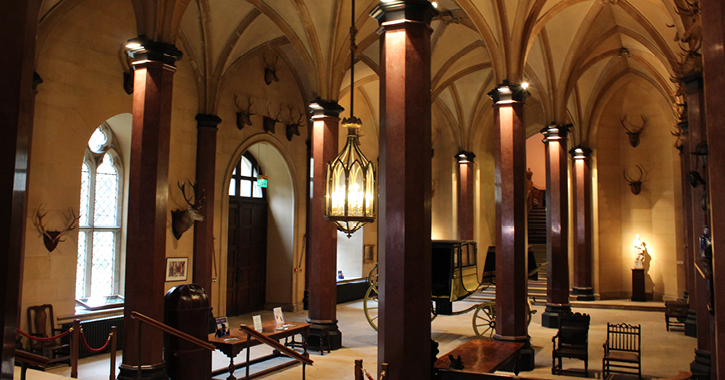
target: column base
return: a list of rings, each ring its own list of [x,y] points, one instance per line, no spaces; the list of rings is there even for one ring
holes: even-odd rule
[[[595,301],[594,291],[592,287],[573,287],[571,295],[575,297],[577,301]]]
[[[558,328],[558,317],[560,313],[571,313],[571,309],[570,305],[553,305],[547,304],[546,309],[542,315],[542,326],[549,328]]]
[[[517,342],[524,343],[524,347],[520,348],[518,358],[514,358],[503,364],[498,370],[509,372],[512,372],[518,375],[519,371],[533,371],[535,368],[535,351],[531,346],[529,338],[509,337],[503,337],[498,335],[494,335],[493,339],[499,341]]]
[[[695,350],[696,357],[694,361],[690,365],[690,370],[693,375],[692,379],[699,380],[709,380],[711,371],[711,360],[710,353],[705,351]]]
[[[315,350],[320,351],[324,347],[325,349],[336,350],[342,348],[342,334],[337,325],[337,321],[323,320],[315,320],[307,319],[307,323],[311,323],[310,334],[307,340],[308,346],[310,350]]]
[[[119,380],[135,380],[139,379],[144,380],[168,380],[169,378],[166,372],[165,364],[161,363],[156,365],[142,365],[139,373],[138,367],[124,364],[121,364],[119,374],[117,378]]]
[[[697,337],[697,321],[696,310],[692,309],[688,309],[687,318],[685,322],[685,335],[691,337]]]

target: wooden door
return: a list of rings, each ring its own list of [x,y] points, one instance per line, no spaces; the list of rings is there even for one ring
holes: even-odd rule
[[[266,262],[267,254],[266,250],[267,232],[267,201],[256,199],[235,199],[230,199],[227,280],[227,316],[238,315],[263,309],[266,301]]]

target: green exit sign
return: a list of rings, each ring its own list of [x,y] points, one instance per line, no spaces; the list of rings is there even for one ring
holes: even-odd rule
[[[259,176],[257,179],[256,183],[258,187],[263,188],[267,188],[267,180],[266,176]]]

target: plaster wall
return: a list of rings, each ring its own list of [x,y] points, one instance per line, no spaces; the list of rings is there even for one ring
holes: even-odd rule
[[[286,310],[300,309],[304,288],[304,236],[306,232],[306,197],[309,180],[307,176],[307,146],[305,142],[309,139],[310,124],[305,117],[299,131],[301,136],[293,136],[289,142],[284,131],[290,116],[288,105],[293,107],[293,115],[298,117],[300,109],[306,112],[307,105],[299,92],[293,74],[284,63],[277,73],[279,81],[266,85],[263,80],[263,53],[268,47],[264,46],[254,50],[233,64],[222,78],[220,91],[217,99],[218,115],[222,120],[217,134],[216,183],[217,194],[215,208],[215,258],[218,270],[218,280],[213,284],[214,294],[212,305],[216,315],[226,315],[226,282],[228,225],[229,185],[232,170],[244,152],[260,142],[270,146],[270,154],[265,160],[264,153],[255,156],[263,166],[268,168],[266,175],[288,175],[289,187],[272,199],[274,192],[270,192],[271,211],[268,231],[267,302],[268,306],[281,306]],[[252,125],[238,129],[235,122],[238,109],[234,101],[235,94],[242,100],[249,94],[254,102],[251,111],[256,114],[251,116]],[[265,114],[274,118],[282,107],[274,132],[264,132],[262,122]],[[283,241],[270,244],[270,232]],[[276,185],[270,176],[270,187]]]
[[[679,174],[677,151],[672,147],[673,139],[669,132],[673,120],[667,104],[660,97],[654,96],[646,84],[634,81],[626,84],[618,93],[624,95],[612,97],[606,105],[600,121],[596,144],[599,204],[599,258],[600,294],[602,298],[627,297],[631,295],[631,272],[634,260],[632,242],[637,233],[646,244],[648,251],[644,266],[646,273],[645,291],[656,300],[677,298],[681,285],[678,275],[681,271],[677,262],[678,249],[681,233],[677,223],[679,216],[675,201],[680,189],[675,184]],[[635,148],[630,145],[628,137],[621,126],[620,119],[626,115],[628,121],[637,126],[642,125],[641,114],[648,118],[647,128],[640,134],[640,144]],[[642,189],[639,195],[634,195],[621,173],[626,170],[630,179],[639,178],[639,171],[636,164],[643,168]]]
[[[78,213],[80,193],[81,167],[88,140],[95,129],[107,120],[117,135],[126,171],[128,166],[130,127],[131,97],[124,92],[122,84],[122,69],[119,59],[119,50],[128,39],[136,35],[133,11],[130,2],[82,2],[61,19],[43,45],[38,47],[37,71],[44,81],[38,88],[36,103],[28,188],[28,216],[26,230],[21,313],[21,329],[27,330],[25,311],[28,306],[49,303],[53,305],[56,318],[74,315],[75,282],[78,236],[77,230],[69,233],[53,252],[49,253],[44,247],[42,239],[33,224],[36,209],[40,206],[49,214],[45,217],[47,229],[60,229],[68,220],[63,214],[72,208]]]

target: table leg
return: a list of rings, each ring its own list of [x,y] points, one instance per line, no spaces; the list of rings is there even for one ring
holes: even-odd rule
[[[233,358],[230,358],[230,364],[228,368],[229,370],[229,375],[227,379],[228,380],[236,380],[236,378],[234,376],[235,366]]]

